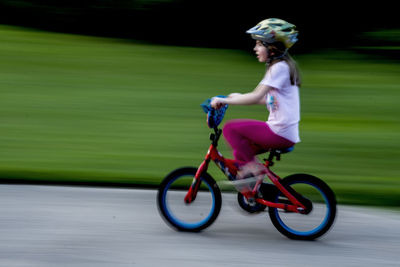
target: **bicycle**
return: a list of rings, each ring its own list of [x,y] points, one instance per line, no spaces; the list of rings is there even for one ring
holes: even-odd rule
[[[268,214],[275,228],[281,233],[291,239],[304,240],[313,240],[325,234],[332,227],[336,214],[336,203],[335,194],[325,182],[314,176],[307,174],[293,174],[282,179],[269,168],[274,165],[274,159],[280,160],[282,154],[290,152],[294,148],[271,149],[268,158],[264,160],[261,171],[253,176],[258,177],[252,180],[251,184],[247,183],[247,179],[240,180],[236,179],[239,169],[237,162],[231,159],[225,159],[217,148],[222,131],[218,127],[224,116],[227,106],[219,110],[215,110],[209,106],[210,100],[202,104],[203,108],[207,113],[207,123],[214,131],[210,136],[211,144],[204,160],[198,168],[192,167],[178,168],[167,175],[159,186],[157,197],[158,208],[163,219],[175,229],[181,231],[198,232],[210,226],[218,217],[222,203],[221,191],[216,181],[207,172],[210,161],[214,161],[231,182],[235,183],[244,181],[246,186],[239,185],[237,199],[240,207],[250,213],[260,213],[268,207]],[[272,183],[263,182],[266,175]]]

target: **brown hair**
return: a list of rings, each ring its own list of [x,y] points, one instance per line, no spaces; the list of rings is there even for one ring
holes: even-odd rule
[[[300,87],[301,85],[301,81],[300,72],[296,62],[289,54],[283,43],[278,42],[273,44],[269,44],[266,46],[268,50],[268,57],[272,59],[268,63],[268,68],[275,64],[276,63],[281,61],[285,61],[288,64],[290,73],[290,79],[291,85],[296,85]]]

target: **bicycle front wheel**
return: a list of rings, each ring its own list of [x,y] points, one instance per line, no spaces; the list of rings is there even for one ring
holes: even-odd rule
[[[208,173],[203,173],[200,178],[201,182],[200,188],[195,199],[191,203],[187,204],[184,199],[194,179],[197,169],[189,167],[187,168],[181,168],[174,171],[167,176],[160,185],[157,197],[158,207],[161,215],[169,225],[178,230],[196,232],[204,229],[211,225],[215,220],[220,212],[222,199],[221,198],[221,193],[214,179]]]
[[[318,238],[327,232],[333,224],[336,214],[336,201],[334,193],[325,182],[318,178],[307,174],[295,174],[284,178],[281,182],[288,191],[292,194],[306,206],[306,211],[303,213],[289,212],[275,208],[269,208],[269,215],[272,222],[279,232],[292,239],[311,240]],[[290,203],[286,196],[283,195],[282,192],[278,192],[274,199],[275,203]]]

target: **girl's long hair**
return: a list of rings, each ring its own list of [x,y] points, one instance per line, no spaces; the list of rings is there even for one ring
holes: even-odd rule
[[[289,54],[283,44],[284,43],[276,43],[272,44],[268,44],[267,48],[268,50],[268,56],[269,58],[271,54],[273,51],[274,55],[270,61],[271,62],[267,62],[267,68],[269,68],[273,65],[277,63],[277,62],[284,61],[288,64],[290,73],[290,79],[291,85],[297,85],[299,88],[301,85],[301,81],[300,72],[298,66],[296,62]]]

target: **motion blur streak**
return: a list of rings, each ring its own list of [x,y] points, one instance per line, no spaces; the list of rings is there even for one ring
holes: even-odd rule
[[[215,95],[251,91],[263,77],[264,66],[258,63],[251,51],[152,45],[125,40],[90,37],[30,30],[8,26],[0,26],[0,179],[12,179],[78,182],[111,182],[125,184],[157,185],[168,172],[179,166],[198,166],[208,146],[208,130],[200,104],[205,99]],[[295,56],[303,75],[303,85],[301,89],[302,113],[300,128],[302,142],[276,166],[282,176],[296,172],[311,173],[324,179],[335,191],[340,203],[398,206],[400,193],[399,165],[400,151],[400,109],[398,103],[400,96],[400,68],[396,61],[375,60],[367,55],[353,52],[329,50]],[[267,119],[266,107],[253,107],[231,107],[224,120],[235,118]],[[231,151],[222,143],[221,150],[228,158]],[[217,179],[225,179],[216,168],[212,174]]]

